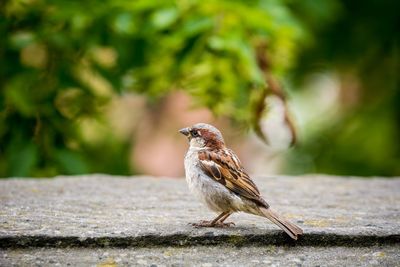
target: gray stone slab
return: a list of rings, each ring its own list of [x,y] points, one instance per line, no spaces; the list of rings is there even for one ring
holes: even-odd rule
[[[283,244],[289,241],[275,225],[260,217],[244,214],[235,214],[229,219],[235,222],[237,226],[227,229],[219,229],[209,228],[197,229],[187,224],[203,219],[211,219],[214,215],[189,194],[186,184],[183,179],[139,177],[116,177],[101,175],[87,175],[89,176],[61,177],[50,179],[6,179],[0,181],[0,247],[13,247],[46,246],[52,247],[83,246],[115,246],[119,247],[157,245],[231,244],[238,245],[261,244]],[[306,234],[297,244],[318,246],[335,245],[353,245],[394,244],[400,242],[400,179],[350,178],[333,177],[316,175],[316,176],[282,177],[259,177],[255,179],[262,193],[271,206],[302,227]]]
[[[321,248],[305,247],[278,247],[274,246],[260,247],[242,247],[242,248],[226,246],[209,247],[205,246],[190,247],[137,248],[121,249],[84,249],[28,249],[0,250],[0,266],[110,266],[159,266],[198,266],[202,267],[223,266],[337,266],[399,266],[400,259],[399,246],[379,246],[358,248],[338,247]]]

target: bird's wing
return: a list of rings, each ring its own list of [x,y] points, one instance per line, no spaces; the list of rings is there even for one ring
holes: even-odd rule
[[[267,208],[270,207],[261,196],[259,190],[255,184],[244,170],[238,158],[233,151],[228,149],[208,150],[200,150],[198,154],[201,168],[204,172],[213,179],[220,183],[235,193],[241,196],[254,201],[258,204]]]

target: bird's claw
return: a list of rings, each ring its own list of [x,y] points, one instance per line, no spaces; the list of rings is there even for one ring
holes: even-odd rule
[[[235,223],[233,222],[228,222],[224,223],[219,223],[220,226],[216,226],[219,227],[224,227],[222,228],[227,227],[235,226]]]

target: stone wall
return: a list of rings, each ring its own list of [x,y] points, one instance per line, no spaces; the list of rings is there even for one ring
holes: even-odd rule
[[[183,179],[140,177],[119,177],[100,175],[88,176],[60,177],[49,179],[5,179],[0,181],[0,265],[91,265],[95,264],[161,266],[177,265],[181,266],[216,266],[227,265],[256,266],[261,264],[286,266],[313,265],[397,265],[400,261],[400,179],[335,177],[330,176],[264,177],[254,178],[262,194],[272,207],[303,228],[306,233],[297,241],[292,241],[277,227],[263,218],[245,214],[234,214],[227,221],[234,221],[236,225],[230,228],[194,228],[188,223],[215,217],[190,194]]]

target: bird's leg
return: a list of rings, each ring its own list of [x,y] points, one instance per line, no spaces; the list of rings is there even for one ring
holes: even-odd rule
[[[192,223],[193,226],[198,227],[227,227],[231,226],[232,223],[223,223],[223,221],[231,214],[228,212],[222,212],[221,214],[217,216],[214,220],[210,221],[201,221],[198,223]]]
[[[198,227],[212,227],[216,226],[216,223],[223,217],[227,214],[226,212],[222,212],[221,214],[217,216],[214,220],[210,221],[206,221],[206,220],[201,221],[198,223],[192,223],[193,226]]]
[[[227,227],[234,226],[235,224],[234,222],[222,223],[233,213],[228,213],[224,215],[218,222],[219,225],[220,223],[221,227]]]

